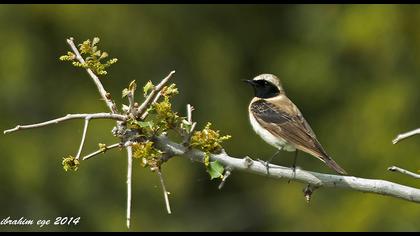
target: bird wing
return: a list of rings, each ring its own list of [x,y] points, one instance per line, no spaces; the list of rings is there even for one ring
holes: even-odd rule
[[[292,108],[287,111],[279,109],[279,107],[272,103],[264,100],[258,100],[251,105],[251,110],[259,124],[265,128],[271,133],[284,139],[299,148],[310,153],[316,152],[316,156],[321,156],[326,155],[316,138],[314,133],[307,122],[299,112],[291,112]]]
[[[346,173],[335,161],[331,159],[318,141],[313,131],[296,106],[289,100],[283,100],[285,106],[280,106],[270,102],[261,99],[252,103],[250,107],[251,111],[260,125],[266,129],[275,136],[280,137],[297,147],[296,148],[308,153],[316,157],[338,172],[344,174]]]

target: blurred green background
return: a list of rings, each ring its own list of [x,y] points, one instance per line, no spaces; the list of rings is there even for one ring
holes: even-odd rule
[[[158,82],[174,68],[177,72],[174,80],[182,93],[174,99],[174,108],[184,115],[187,102],[195,105],[194,117],[201,129],[208,120],[224,134],[230,134],[234,137],[224,145],[231,155],[268,159],[275,150],[255,135],[248,122],[247,107],[253,95],[252,89],[240,81],[264,73],[272,73],[281,78],[288,95],[300,108],[325,148],[338,163],[354,176],[384,179],[420,188],[418,180],[387,171],[387,166],[396,165],[414,171],[420,169],[420,137],[414,137],[393,146],[390,141],[399,133],[419,127],[420,106],[420,6],[394,5],[59,5],[0,5],[0,82],[1,130],[20,124],[34,123],[62,116],[68,113],[84,113],[108,111],[91,80],[84,71],[58,60],[68,49],[65,39],[72,35],[77,42],[96,36],[101,38],[101,47],[119,59],[102,82],[121,106],[121,91],[135,78],[140,85],[149,80]],[[339,189],[321,189],[316,191],[310,204],[305,203],[302,191],[304,184],[237,172],[233,173],[221,191],[217,190],[218,181],[210,181],[203,165],[177,157],[163,167],[171,201],[173,214],[167,215],[158,177],[137,163],[133,171],[132,231],[420,231],[420,205],[394,198]],[[61,166],[62,157],[77,152],[84,122],[78,120],[40,129],[28,130],[0,136],[1,163],[0,168],[0,218],[54,219],[58,216],[81,216],[78,226],[16,227],[0,225],[0,231],[125,231],[126,169],[126,152],[114,150],[82,164],[77,172],[64,172]],[[89,128],[84,154],[96,150],[98,142],[111,144],[117,140],[110,133],[114,122],[95,120]],[[328,173],[334,173],[319,161],[302,153],[297,164],[304,169]],[[294,154],[284,152],[273,162],[291,167]]]

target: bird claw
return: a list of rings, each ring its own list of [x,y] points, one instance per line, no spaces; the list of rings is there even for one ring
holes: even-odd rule
[[[289,179],[288,181],[288,185],[291,181],[291,180],[295,178],[296,174],[296,165],[293,165],[292,167],[293,175],[292,179]]]
[[[264,166],[265,164],[267,175],[269,174],[269,163],[270,165],[269,161],[265,161],[260,159],[257,159],[257,161],[263,164]]]

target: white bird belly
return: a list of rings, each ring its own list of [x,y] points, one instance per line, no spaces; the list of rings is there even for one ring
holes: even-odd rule
[[[292,152],[296,150],[296,149],[293,144],[289,143],[284,139],[280,137],[277,137],[272,134],[260,125],[253,115],[251,114],[249,115],[250,121],[250,122],[254,130],[264,141],[280,150],[283,150]]]

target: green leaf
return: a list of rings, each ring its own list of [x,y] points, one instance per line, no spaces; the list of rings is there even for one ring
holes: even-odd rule
[[[131,81],[128,88],[132,93],[133,95],[137,87],[136,81],[134,80],[132,81]]]
[[[102,52],[102,53],[99,59],[103,59],[107,57],[108,57],[108,53],[106,52]]]
[[[154,124],[153,121],[135,121],[136,124],[141,128],[147,128],[145,127],[149,128],[152,128]]]
[[[122,98],[126,97],[130,92],[130,90],[126,88],[122,91]]]
[[[100,40],[100,38],[98,37],[94,37],[92,42],[92,46],[95,46]]]
[[[100,143],[97,145],[99,146],[99,150],[103,152],[104,152],[108,149],[107,148],[106,144]]]
[[[224,167],[220,163],[216,161],[212,161],[211,163],[210,161],[208,168],[207,167],[207,172],[208,172],[211,178],[211,179],[218,178],[223,178]]]
[[[179,94],[179,92],[177,88],[176,89],[176,84],[172,84],[169,86],[165,86],[162,90],[161,92],[163,96],[167,97],[171,97],[175,95]]]
[[[146,97],[149,91],[150,90],[154,88],[154,87],[153,83],[149,80],[146,84],[143,89],[144,93],[144,97]]]

